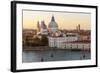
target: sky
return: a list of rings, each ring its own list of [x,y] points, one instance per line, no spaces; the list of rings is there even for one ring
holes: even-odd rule
[[[82,29],[86,30],[90,30],[91,28],[91,14],[89,13],[82,13],[68,12],[56,12],[52,11],[54,12],[50,11],[37,11],[27,10],[23,10],[23,20],[22,18],[23,22],[23,28],[26,29],[37,29],[37,24],[38,20],[41,24],[41,20],[42,22],[44,20],[45,23],[48,27],[49,22],[50,24],[51,18],[53,15],[55,18],[55,20],[58,25],[59,29],[69,29],[67,30],[71,29],[75,29],[78,24],[80,24],[81,28]]]

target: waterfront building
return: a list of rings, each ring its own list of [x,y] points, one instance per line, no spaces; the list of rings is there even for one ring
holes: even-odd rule
[[[76,41],[78,40],[77,34],[66,34],[66,36],[58,36],[60,37],[56,36],[49,36],[48,39],[49,43],[49,47],[54,47],[63,48],[64,46],[63,47],[63,42],[67,42]]]
[[[83,40],[85,41],[81,40],[77,40],[79,39],[76,37],[71,37],[73,36],[69,37],[48,37],[49,41],[49,47],[52,47],[60,49],[72,49],[85,50],[90,50],[90,40]]]
[[[83,40],[85,41],[81,40],[76,40],[78,41],[67,42],[63,42],[63,44],[64,48],[69,49],[76,50],[74,49],[81,50],[90,50],[90,40]]]

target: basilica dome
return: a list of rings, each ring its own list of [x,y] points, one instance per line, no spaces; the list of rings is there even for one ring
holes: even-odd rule
[[[57,23],[55,21],[54,16],[52,16],[51,22],[50,22],[48,27],[50,28],[54,27],[58,27]]]
[[[58,31],[58,25],[55,21],[54,16],[52,16],[51,20],[48,26],[49,30],[52,32],[54,32]]]
[[[58,27],[57,23],[53,21],[54,22],[50,22],[48,27],[50,28],[54,27],[55,29],[57,27],[58,29]]]

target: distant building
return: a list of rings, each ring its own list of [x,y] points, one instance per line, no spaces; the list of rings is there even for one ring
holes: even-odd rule
[[[80,25],[79,23],[77,27],[76,25],[77,32],[80,32],[81,28],[80,30]]]
[[[81,32],[77,34],[79,34],[79,40],[91,40],[91,34],[86,32],[82,33]]]
[[[23,36],[22,42],[23,40],[23,45],[25,45],[27,41],[30,42],[32,42],[33,37],[37,34],[37,30],[33,29],[23,29],[23,34],[22,32]]]

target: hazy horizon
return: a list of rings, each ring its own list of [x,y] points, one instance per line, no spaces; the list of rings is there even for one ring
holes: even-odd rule
[[[47,12],[43,11],[23,11],[23,28],[26,29],[37,29],[37,23],[39,20],[40,24],[42,20],[43,22],[43,19],[48,28],[48,25],[51,20],[52,14],[55,18],[55,20],[58,25],[59,29],[67,29],[65,30],[69,29],[68,30],[76,29],[76,27],[79,23],[81,27],[81,29],[88,30],[92,29],[91,28],[91,14],[81,13],[76,13],[62,12],[49,12],[45,11]]]

